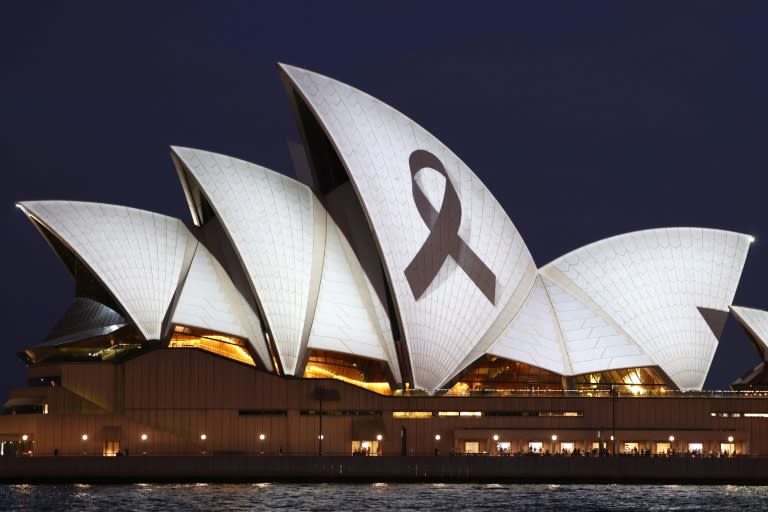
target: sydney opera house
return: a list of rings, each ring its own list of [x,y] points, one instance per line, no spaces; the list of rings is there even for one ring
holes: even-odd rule
[[[633,453],[768,454],[768,403],[763,396],[768,380],[764,364],[746,372],[727,393],[702,390],[728,315],[739,321],[764,360],[768,360],[768,313],[732,305],[752,237],[746,234],[703,228],[664,228],[623,234],[582,247],[539,267],[512,221],[478,177],[454,153],[409,118],[359,90],[313,72],[282,64],[279,70],[304,141],[293,153],[305,175],[302,183],[252,163],[201,150],[173,146],[171,156],[189,206],[189,220],[120,206],[59,200],[19,202],[18,207],[51,246],[76,282],[75,298],[47,337],[19,353],[27,366],[27,386],[13,390],[0,417],[0,447],[5,454],[74,455],[241,453],[382,455],[583,452]]]

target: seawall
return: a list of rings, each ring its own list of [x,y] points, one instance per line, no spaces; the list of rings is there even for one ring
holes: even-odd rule
[[[0,483],[128,483],[151,482],[270,482],[289,481],[318,482],[542,482],[565,483],[609,483],[768,484],[768,457],[742,457],[713,459],[678,457],[665,458],[647,457],[573,457],[557,456],[487,457],[413,456],[409,457],[299,456],[248,456],[244,455],[170,456],[149,455],[121,457],[76,456],[0,458]]]

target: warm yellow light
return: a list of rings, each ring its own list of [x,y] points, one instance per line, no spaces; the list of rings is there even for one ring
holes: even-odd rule
[[[148,435],[146,434],[141,434],[141,436],[140,437],[142,441],[146,441],[148,439]]]
[[[470,392],[470,388],[468,384],[464,382],[458,382],[445,394],[448,396],[467,396]]]
[[[629,385],[637,385],[642,384],[642,380],[640,375],[638,371],[634,370],[626,374],[623,378],[623,383]]]
[[[728,442],[731,443],[733,443],[734,439],[733,435],[728,437]]]
[[[440,441],[441,437],[440,433],[435,435],[435,440],[438,441]]]
[[[498,441],[499,440],[499,436],[495,434],[493,436],[493,440],[496,441]]]
[[[200,437],[201,440],[204,441],[207,439],[207,435],[205,434],[201,434]]]
[[[264,441],[266,437],[263,433],[259,435],[259,439],[262,441]]]
[[[382,441],[383,437],[381,434],[378,434],[376,437],[377,441]]]
[[[395,418],[410,419],[423,419],[432,418],[433,413],[429,411],[393,411],[392,415],[394,419]]]
[[[28,439],[28,435],[24,434],[21,439],[23,440],[21,441],[27,441]]]
[[[350,378],[342,375],[337,374],[327,369],[315,364],[307,364],[304,374],[304,378],[332,378],[338,380],[384,395],[391,395],[391,390],[388,383],[384,382],[367,382]]]
[[[88,435],[83,433],[81,437],[82,441],[87,441],[88,439]]]
[[[182,333],[183,327],[177,326],[176,330],[169,344],[169,348],[195,348],[207,351],[251,366],[255,366],[254,361],[244,346],[244,342],[238,338],[213,334],[204,336],[198,336]]]
[[[558,436],[557,438],[557,435],[553,434],[551,437],[551,438],[553,442],[557,440]]]
[[[674,435],[670,435],[669,437],[669,441],[672,442],[676,441],[675,440],[675,436]]]

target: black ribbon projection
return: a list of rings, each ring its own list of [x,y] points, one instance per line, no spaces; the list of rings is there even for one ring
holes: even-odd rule
[[[436,276],[448,256],[452,257],[493,305],[495,302],[496,277],[493,273],[462,239],[458,235],[462,214],[460,199],[448,176],[442,163],[434,154],[424,150],[416,150],[411,153],[409,161],[412,178],[412,192],[417,210],[430,231],[429,236],[405,270],[405,274],[415,299],[419,300]],[[443,199],[440,211],[435,210],[415,180],[416,173],[425,168],[434,169],[446,179]]]

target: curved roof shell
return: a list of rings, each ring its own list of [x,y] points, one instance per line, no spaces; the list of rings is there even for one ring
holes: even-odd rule
[[[378,100],[354,88],[324,76],[283,64],[281,69],[323,128],[347,171],[371,228],[384,263],[407,344],[415,388],[438,389],[484,353],[518,311],[534,284],[536,267],[522,238],[501,206],[473,172],[442,143],[410,119]]]
[[[198,242],[180,220],[162,215],[128,207],[104,204],[66,201],[33,201],[19,203],[20,208],[40,226],[55,236],[97,276],[147,340],[159,340],[162,336],[163,322],[176,291],[188,268]]]
[[[402,381],[388,316],[348,242],[332,218],[328,216],[322,276],[314,319],[308,341],[308,347],[312,349],[327,350],[380,360],[387,362],[396,382]]]
[[[274,370],[264,336],[260,320],[233,284],[222,265],[218,262],[205,246],[198,244],[171,319],[173,323],[210,330],[247,339],[265,367]]]
[[[274,340],[284,373],[294,375],[301,371],[300,364],[308,348],[326,349],[387,361],[396,380],[401,378],[387,316],[342,233],[309,188],[296,181],[262,167],[227,156],[186,148],[173,148],[188,201],[199,223],[202,219],[201,197],[206,198],[225,229],[246,273]]]
[[[342,162],[372,233],[406,343],[414,388],[430,390],[441,388],[484,353],[492,354],[567,375],[655,365],[681,389],[702,389],[726,314],[733,299],[752,236],[704,228],[663,228],[624,234],[583,246],[538,269],[516,228],[491,193],[456,155],[412,120],[365,93],[324,76],[290,66],[280,66],[288,82],[315,117]],[[161,339],[172,322],[248,338],[267,369],[276,357],[285,375],[301,374],[308,349],[326,350],[386,361],[396,381],[402,382],[389,313],[381,301],[380,281],[374,287],[340,228],[308,187],[263,167],[226,156],[187,148],[173,148],[174,159],[196,226],[222,228],[216,243],[204,237],[215,257],[179,219],[121,206],[64,201],[25,202],[18,204],[67,263],[72,253],[110,294],[123,316],[134,324],[146,339]],[[735,315],[768,354],[768,312],[732,306]],[[224,258],[214,249],[227,248]],[[218,222],[205,224],[212,214]]]
[[[84,339],[111,334],[127,324],[126,320],[118,313],[105,305],[86,297],[76,297],[57,324],[53,328],[44,341],[37,347],[48,346],[56,346]]]
[[[174,147],[173,152],[183,164],[180,174],[191,205],[190,194],[201,193],[205,196],[221,222],[244,268],[275,343],[285,375],[294,375],[305,351],[317,298],[325,236],[325,211],[309,189],[296,181],[257,165],[226,156],[187,148]],[[202,215],[203,211],[193,209],[193,215]]]
[[[738,233],[704,228],[665,228],[634,232],[610,238],[582,247],[555,260],[541,269],[541,275],[578,299],[602,318],[606,318],[640,348],[680,389],[701,389],[719,341],[698,308],[705,308],[726,313],[733,299],[752,237]]]
[[[739,323],[743,326],[752,337],[764,360],[768,360],[768,311],[752,308],[737,306],[731,306],[730,310]]]

